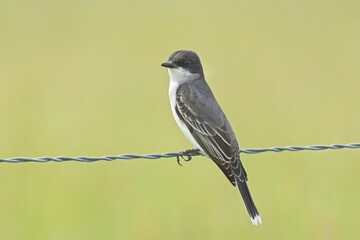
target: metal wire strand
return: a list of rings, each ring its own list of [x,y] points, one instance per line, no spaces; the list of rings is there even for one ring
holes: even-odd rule
[[[187,157],[196,156],[202,155],[198,149],[194,149],[177,152],[169,152],[161,154],[128,154],[112,155],[96,157],[84,156],[76,156],[74,157],[66,156],[48,157],[50,156],[38,157],[20,157],[4,158],[0,158],[0,162],[14,163],[35,162],[41,162],[41,163],[53,161],[54,162],[62,162],[71,161],[88,162],[121,160],[142,159],[151,159],[151,160],[163,158],[183,157],[185,151]],[[249,148],[240,150],[241,153],[250,154],[254,154],[266,152],[272,152],[295,151],[317,151],[331,149],[345,149],[343,148],[351,149],[360,148],[360,143],[350,143],[348,144],[342,144],[320,145],[298,146],[288,146],[282,147],[278,146],[266,148]]]

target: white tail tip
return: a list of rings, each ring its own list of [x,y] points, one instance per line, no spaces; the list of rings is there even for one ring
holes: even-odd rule
[[[256,226],[262,224],[262,220],[260,215],[256,215],[254,218],[250,218],[254,226],[255,225]]]

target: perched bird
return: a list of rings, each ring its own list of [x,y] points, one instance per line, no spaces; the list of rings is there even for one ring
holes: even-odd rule
[[[250,194],[247,184],[247,175],[240,159],[238,142],[230,124],[228,120],[215,98],[205,79],[200,59],[195,52],[187,50],[178,50],[173,53],[166,62],[160,65],[167,68],[170,79],[169,94],[171,109],[176,122],[182,131],[195,148],[198,148],[202,154],[212,159],[234,186],[238,188],[242,197],[251,220],[254,225],[262,224],[262,220]]]

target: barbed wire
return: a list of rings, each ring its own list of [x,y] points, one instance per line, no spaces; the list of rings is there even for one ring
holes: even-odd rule
[[[50,156],[38,157],[20,157],[4,158],[0,158],[0,162],[14,163],[35,162],[41,162],[41,163],[53,161],[54,162],[60,162],[73,161],[86,162],[107,161],[120,160],[143,159],[150,159],[171,158],[176,157],[179,161],[179,157],[186,157],[190,160],[192,156],[197,156],[202,155],[198,149],[190,149],[185,151],[175,152],[169,152],[161,154],[128,154],[112,155],[96,157],[84,156],[76,156],[74,157],[66,156],[48,157]],[[272,152],[295,151],[317,151],[331,149],[345,149],[343,148],[351,149],[360,148],[360,143],[350,143],[348,144],[342,144],[320,145],[298,146],[286,146],[284,147],[278,146],[266,148],[249,148],[240,150],[241,153],[250,154],[254,154],[266,152]]]

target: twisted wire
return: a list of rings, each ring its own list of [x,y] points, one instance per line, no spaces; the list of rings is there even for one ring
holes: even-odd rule
[[[128,154],[112,155],[96,157],[86,156],[77,156],[73,157],[69,156],[63,156],[51,157],[47,156],[39,157],[20,157],[4,158],[0,158],[0,162],[14,163],[35,162],[41,162],[41,163],[53,161],[54,162],[59,162],[74,161],[85,162],[108,161],[118,160],[145,159],[149,159],[153,160],[156,159],[165,158],[197,156],[202,155],[198,149],[193,149],[177,152],[168,152],[161,154]],[[275,153],[286,151],[317,151],[330,149],[334,150],[339,149],[345,149],[343,148],[351,149],[360,148],[360,143],[351,143],[347,144],[342,144],[320,145],[298,146],[284,146],[286,147],[277,146],[266,148],[249,148],[240,150],[241,153],[250,154],[254,154],[266,152],[277,152]]]

